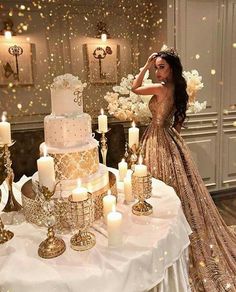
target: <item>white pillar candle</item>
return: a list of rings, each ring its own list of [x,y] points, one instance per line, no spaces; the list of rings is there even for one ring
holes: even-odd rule
[[[76,188],[72,190],[72,200],[75,202],[86,200],[88,197],[88,192],[87,188],[82,187],[81,185],[81,181],[79,179],[77,182],[77,186]]]
[[[112,211],[112,207],[113,209],[116,205],[116,197],[112,195],[111,194],[110,190],[109,190],[107,195],[103,197],[103,215],[106,223],[107,218],[107,214]]]
[[[2,121],[0,123],[0,144],[10,144],[11,142],[11,128],[10,123],[6,121],[6,116],[4,113],[2,116]]]
[[[107,117],[104,113],[103,109],[101,109],[101,115],[98,116],[98,128],[99,132],[107,132],[108,128]]]
[[[43,157],[41,157],[37,160],[38,174],[39,178],[39,182],[40,186],[45,186],[51,191],[53,191],[55,184],[55,178],[54,161],[53,157],[49,156],[46,156],[46,152]]]
[[[142,164],[137,164],[139,165],[135,165],[134,175],[139,176],[137,177],[142,177],[147,175],[147,166]]]
[[[108,213],[107,218],[107,222],[108,240],[108,246],[111,247],[118,247],[122,245],[122,215],[121,213],[116,211],[111,211],[113,212]]]
[[[119,176],[119,180],[122,181],[123,181],[125,176],[126,176],[127,172],[128,166],[124,159],[122,159],[122,160],[119,164],[118,162]]]
[[[136,126],[135,128],[135,124],[136,123],[132,122],[132,127],[128,129],[128,140],[129,146],[131,149],[134,144],[135,144],[137,148],[139,144],[139,130]]]
[[[132,176],[128,175],[124,178],[124,188],[125,202],[128,203],[132,202],[134,199],[132,193],[132,188],[131,177]]]

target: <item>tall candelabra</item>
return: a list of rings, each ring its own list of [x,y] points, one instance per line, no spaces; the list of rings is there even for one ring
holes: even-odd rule
[[[39,186],[39,191],[43,196],[43,208],[46,213],[46,219],[45,225],[47,226],[48,230],[47,237],[44,241],[40,243],[38,251],[39,256],[46,259],[52,258],[56,257],[60,255],[65,251],[66,247],[65,243],[62,239],[55,236],[54,227],[56,221],[54,213],[54,201],[52,200],[51,199],[55,192],[56,185],[53,191],[50,191],[47,187],[43,186]]]
[[[1,144],[0,147],[3,148],[4,148],[4,165],[6,168],[7,177],[6,180],[8,188],[8,199],[6,204],[3,210],[3,212],[19,211],[22,207],[17,201],[14,196],[13,189],[14,174],[13,170],[11,166],[12,165],[12,161],[10,157],[10,153],[9,148],[10,147],[13,145],[14,145],[15,141],[11,141],[13,142],[9,144]]]
[[[78,251],[82,251],[87,250],[91,248],[95,245],[96,241],[95,235],[92,233],[87,231],[92,224],[94,220],[94,207],[92,195],[93,194],[89,193],[87,198],[80,201],[73,201],[73,197],[71,196],[70,195],[68,199],[70,203],[69,218],[73,226],[71,227],[75,230],[78,229],[78,232],[72,236],[71,241],[70,239],[71,248]]]
[[[106,132],[102,131],[102,132],[98,130],[95,131],[100,134],[101,134],[100,143],[102,159],[103,159],[103,164],[106,165],[106,160],[108,148],[107,142],[106,133],[108,133],[111,129],[109,128]]]

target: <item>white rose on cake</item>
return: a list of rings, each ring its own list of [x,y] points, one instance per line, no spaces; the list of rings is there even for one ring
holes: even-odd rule
[[[53,79],[53,83],[51,84],[51,88],[58,89],[75,89],[81,92],[83,91],[83,90],[87,85],[87,83],[82,83],[82,81],[76,76],[71,75],[73,74],[65,73],[67,74],[57,76]]]

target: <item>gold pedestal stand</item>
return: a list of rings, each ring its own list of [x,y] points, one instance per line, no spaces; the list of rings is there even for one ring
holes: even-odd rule
[[[100,134],[101,134],[100,142],[101,146],[101,152],[104,166],[105,164],[106,166],[106,160],[108,148],[107,143],[107,139],[105,135],[107,133],[111,130],[110,128],[105,132],[101,132],[98,130],[95,131]]]
[[[147,216],[153,213],[153,207],[148,203],[145,200],[151,197],[152,188],[151,179],[151,175],[149,174],[146,176],[140,177],[133,174],[132,175],[132,192],[134,195],[138,200],[138,202],[133,205],[132,208],[132,213],[141,217],[142,215]]]
[[[51,199],[55,192],[55,187],[53,191],[50,191],[47,187],[43,186],[39,187],[39,191],[43,196],[45,200],[44,200],[42,208],[47,212],[46,225],[48,228],[47,239],[40,243],[38,251],[38,255],[43,258],[48,259],[56,257],[60,255],[65,251],[66,247],[65,242],[61,239],[55,236],[54,228],[53,227],[55,223],[56,220],[54,214],[53,216],[54,208],[54,203]]]
[[[71,227],[74,229],[79,229],[79,232],[72,236],[70,242],[72,250],[73,249],[77,251],[84,251],[92,248],[96,243],[96,239],[94,234],[92,233],[87,231],[90,226],[91,226],[94,220],[94,208],[93,204],[92,195],[91,193],[88,193],[88,198],[84,200],[80,201],[73,201],[73,200],[72,196],[69,196],[70,208],[71,209],[69,213],[71,217],[69,222],[75,222],[75,225]]]
[[[9,146],[10,148],[13,144],[14,146],[15,141],[11,141],[13,142],[10,144],[2,144],[0,145],[1,149],[3,146],[4,150],[4,164],[6,168],[7,177],[6,180],[8,188],[8,199],[6,204],[3,210],[1,211],[6,212],[17,211],[21,210],[22,207],[16,200],[13,193],[13,189],[12,187],[14,179],[14,173],[12,167],[11,168],[12,162],[10,156]]]
[[[10,240],[14,235],[14,233],[8,230],[6,230],[4,229],[4,225],[1,219],[1,216],[0,218],[0,244],[2,244]]]

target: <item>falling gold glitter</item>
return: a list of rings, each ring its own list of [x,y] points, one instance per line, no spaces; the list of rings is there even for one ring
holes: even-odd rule
[[[200,57],[199,53],[198,55],[197,53],[195,56],[195,59],[199,59]]]
[[[236,43],[233,43],[232,47],[233,45],[233,48],[236,48]]]

